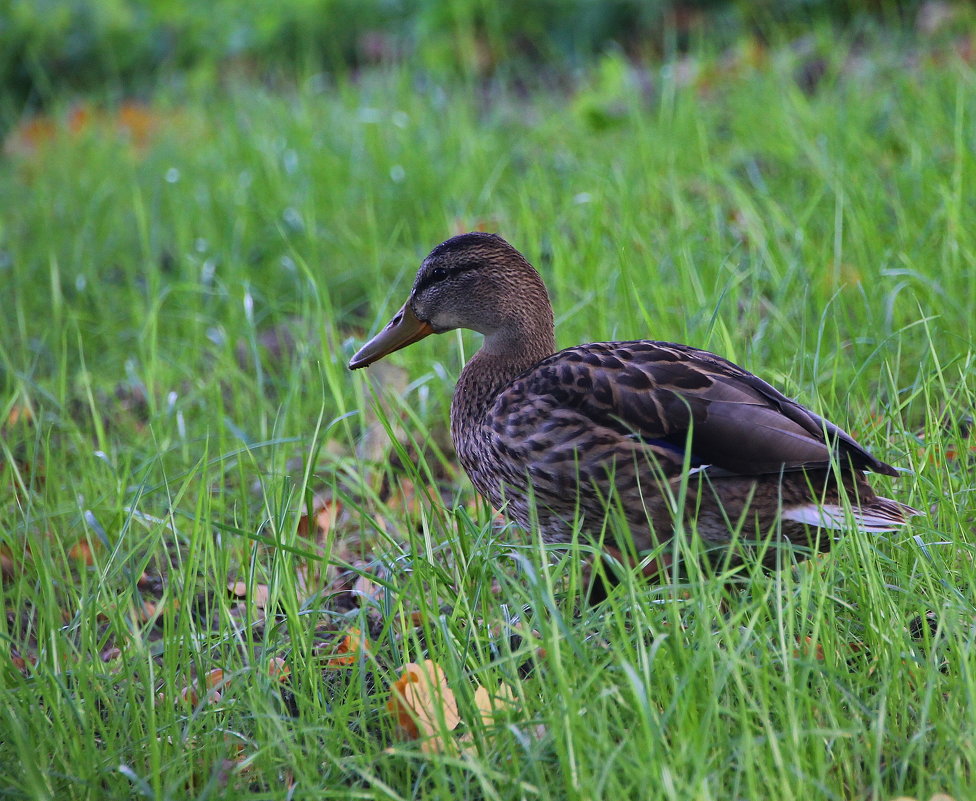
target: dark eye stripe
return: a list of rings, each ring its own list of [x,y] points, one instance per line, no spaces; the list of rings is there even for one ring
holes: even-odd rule
[[[431,285],[471,270],[477,269],[482,265],[478,262],[470,262],[453,267],[449,269],[440,267],[434,268],[421,277],[415,287],[414,291],[420,291]]]

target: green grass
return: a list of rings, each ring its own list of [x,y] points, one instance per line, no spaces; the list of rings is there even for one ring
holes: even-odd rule
[[[828,70],[816,93],[804,95],[792,79],[800,57],[784,49],[681,85],[672,64],[638,76],[612,55],[573,91],[525,95],[503,86],[443,85],[408,71],[365,73],[355,83],[311,81],[277,92],[249,84],[181,92],[161,85],[151,104],[159,128],[146,147],[134,147],[103,125],[61,135],[0,162],[0,421],[0,539],[5,557],[0,638],[13,655],[0,665],[0,784],[7,798],[433,798],[876,799],[976,792],[973,520],[976,516],[976,454],[959,423],[974,411],[976,108],[972,68],[950,56],[903,52],[876,41],[858,52],[823,45]],[[480,225],[503,233],[541,269],[555,298],[559,343],[646,336],[707,347],[740,362],[853,432],[878,455],[914,472],[876,486],[928,513],[899,536],[848,536],[829,556],[771,576],[748,570],[738,590],[696,574],[679,586],[650,586],[628,577],[605,605],[578,610],[579,566],[510,527],[498,530],[452,461],[446,431],[449,394],[474,334],[432,338],[388,360],[400,370],[348,374],[347,357],[403,302],[419,258],[449,234]],[[398,737],[385,704],[402,663],[429,658],[445,670],[475,744],[466,753],[430,752]],[[299,516],[324,491],[345,506],[329,537],[315,541],[296,532]],[[510,686],[517,700],[494,727],[477,725],[473,686]],[[380,586],[355,604],[328,563],[369,562]],[[326,666],[340,635],[354,626],[370,634],[370,651],[341,669]],[[225,671],[221,701],[180,702],[181,689],[216,667]],[[269,614],[225,592],[235,579],[270,587]],[[268,660],[280,655],[291,669],[286,689],[267,673]],[[913,637],[909,621],[932,610],[936,628]],[[266,347],[268,331],[292,335],[276,355]],[[90,566],[72,552],[79,541],[91,544]],[[310,563],[321,570],[303,588],[297,577]]]

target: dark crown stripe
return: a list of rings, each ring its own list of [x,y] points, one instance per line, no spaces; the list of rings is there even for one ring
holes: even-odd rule
[[[489,242],[505,242],[497,234],[480,232],[471,232],[452,237],[434,248],[429,255],[428,259],[441,257]]]

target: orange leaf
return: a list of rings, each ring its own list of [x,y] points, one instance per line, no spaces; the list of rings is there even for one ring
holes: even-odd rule
[[[224,674],[222,668],[215,668],[207,673],[204,678],[207,689],[211,689],[224,681]]]
[[[220,702],[222,695],[222,690],[214,689],[224,684],[224,673],[222,669],[216,668],[206,673],[202,678],[198,677],[196,681],[183,688],[180,694],[181,699],[193,705],[197,705],[199,698],[199,691],[202,683],[203,687],[207,692],[207,698],[210,703]],[[160,693],[159,700],[163,700]]]
[[[398,725],[407,737],[413,739],[420,737],[428,738],[443,730],[451,731],[459,725],[460,719],[454,694],[447,684],[446,678],[441,668],[433,661],[427,660],[421,664],[411,663],[404,666],[403,674],[393,685],[387,705],[388,710],[395,715]],[[431,748],[438,747],[432,742]]]
[[[157,615],[157,606],[154,601],[144,600],[142,603],[141,609],[137,610],[137,618],[140,623],[147,623]]]
[[[298,536],[318,539],[324,539],[331,532],[343,510],[343,506],[339,501],[316,496],[313,502],[312,521],[311,526],[308,514],[303,512],[298,522],[297,531]]]
[[[280,682],[286,682],[290,675],[290,669],[285,660],[281,657],[274,657],[269,662],[269,673],[270,677],[275,679]]]
[[[823,647],[821,643],[814,643],[813,638],[809,636],[804,636],[802,640],[798,640],[798,645],[803,647],[795,649],[793,653],[794,657],[811,657],[818,661],[824,661],[825,657]]]
[[[74,545],[69,551],[68,556],[72,559],[83,563],[88,566],[94,565],[94,558],[92,548],[87,541],[81,540]]]
[[[33,414],[30,407],[23,405],[15,405],[9,412],[7,420],[7,425],[13,427],[19,422],[29,423],[33,422]]]
[[[327,666],[333,667],[352,664],[356,661],[358,652],[368,652],[368,645],[365,637],[358,628],[351,628],[344,638],[341,640],[335,651],[336,655],[327,661]]]
[[[130,101],[124,103],[120,106],[116,115],[116,124],[119,130],[123,131],[129,135],[133,143],[140,147],[145,147],[156,132],[160,123],[160,118],[148,106]]]
[[[409,516],[415,515],[418,508],[416,487],[413,482],[407,479],[400,479],[398,482],[398,491],[392,493],[387,500],[387,506],[393,512],[401,512]],[[437,496],[436,489],[431,492],[432,495]]]

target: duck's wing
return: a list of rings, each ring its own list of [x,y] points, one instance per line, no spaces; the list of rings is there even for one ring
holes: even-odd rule
[[[635,438],[656,451],[671,453],[696,465],[707,465],[747,476],[826,467],[836,458],[845,467],[896,476],[897,470],[872,456],[846,432],[787,397],[761,379],[725,359],[702,350],[664,342],[638,341],[590,344],[559,351],[521,375],[499,393],[492,415],[497,427],[511,437],[530,437],[539,450],[549,447],[559,451],[613,450],[612,435],[633,443]]]

